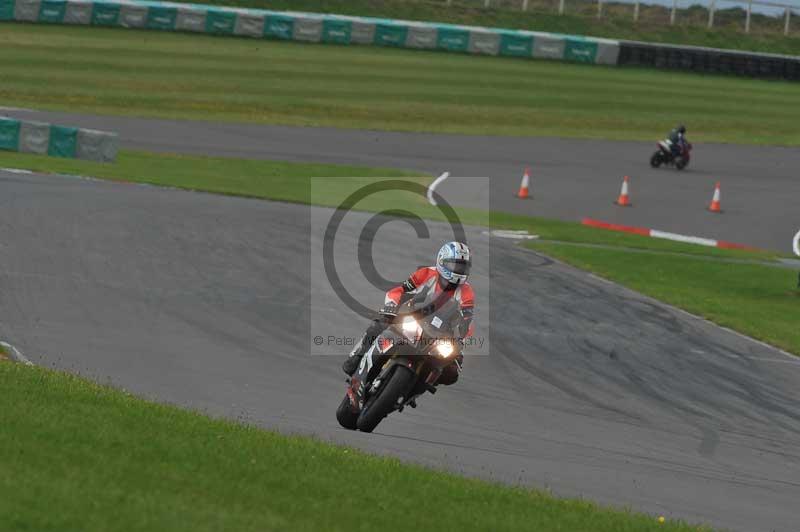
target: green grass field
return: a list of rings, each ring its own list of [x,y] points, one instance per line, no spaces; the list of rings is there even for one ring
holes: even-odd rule
[[[117,181],[127,181],[241,196],[304,203],[309,203],[309,177],[349,178],[345,181],[361,184],[372,182],[374,177],[404,177],[428,185],[430,177],[421,177],[419,173],[386,168],[374,168],[352,165],[320,164],[156,153],[126,150],[121,150],[115,163],[102,163],[73,159],[67,159],[12,152],[0,152],[0,167],[17,168],[41,172],[86,176]]]
[[[502,135],[542,135],[593,138],[649,140],[660,138],[679,119],[690,123],[693,141],[800,145],[800,106],[796,105],[800,90],[798,84],[680,73],[365,47],[331,46],[141,31],[2,23],[0,27],[0,70],[3,74],[0,96],[3,105],[104,114],[393,130]]]
[[[386,532],[415,530],[572,531],[590,530],[597,532],[696,531],[697,527],[671,522],[660,524],[655,517],[600,508],[588,502],[555,499],[544,493],[483,482],[418,467],[305,438],[289,437],[226,421],[217,420],[169,406],[150,403],[124,393],[85,381],[75,376],[0,361],[0,494],[0,521],[4,530],[108,532],[119,531],[263,531],[374,530],[376,521]]]
[[[791,352],[800,355],[800,292],[797,288],[798,271],[760,264],[743,264],[709,260],[697,257],[677,256],[656,252],[632,252],[621,249],[600,249],[549,243],[529,244],[534,249],[663,301]]]

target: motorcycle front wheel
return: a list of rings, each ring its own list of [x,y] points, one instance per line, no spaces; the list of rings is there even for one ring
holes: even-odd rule
[[[650,160],[650,164],[653,168],[657,168],[663,163],[661,153],[662,152],[658,151],[652,155]]]
[[[416,375],[409,369],[403,366],[396,366],[389,380],[378,394],[367,402],[357,420],[357,429],[363,432],[372,432],[379,423],[405,399],[405,394],[412,388]]]
[[[356,430],[357,426],[358,413],[353,413],[351,402],[349,396],[346,394],[344,398],[337,409],[336,414],[337,419],[341,426],[349,430]]]

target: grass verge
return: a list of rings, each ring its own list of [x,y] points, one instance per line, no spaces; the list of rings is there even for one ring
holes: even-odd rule
[[[794,270],[760,264],[747,264],[705,260],[697,257],[678,256],[653,252],[632,252],[621,249],[600,249],[541,242],[528,245],[534,249],[660,300],[796,354],[800,355],[800,291],[796,289],[798,272]]]
[[[21,153],[0,151],[0,167],[17,168],[39,172],[78,175],[116,181],[125,181],[211,192],[216,193],[303,203],[309,203],[309,178],[314,176],[347,178],[341,181],[331,180],[331,184],[339,182],[362,184],[372,182],[374,177],[402,177],[426,184],[430,182],[430,178],[419,173],[394,169],[347,165],[307,163],[156,153],[127,150],[119,150],[117,162],[110,164],[73,159],[66,159]]]
[[[375,519],[364,519],[365,509],[380,516],[382,530],[493,530],[694,531],[698,528],[675,522],[658,523],[654,517],[600,508],[588,502],[556,499],[541,492],[498,485],[413,466],[302,437],[289,437],[143,400],[66,374],[13,364],[0,364],[0,470],[0,521],[10,530],[150,531],[259,530],[373,530]]]
[[[338,165],[314,164],[156,153],[121,150],[116,163],[109,164],[0,151],[0,167],[20,168],[41,172],[82,175],[102,179],[143,183],[257,198],[336,207],[351,193],[382,178],[402,178],[424,186],[428,185],[432,178],[418,173],[393,169]],[[487,212],[459,207],[457,213],[462,223],[504,229],[524,229],[544,239],[698,255],[750,259],[769,260],[777,255],[772,252],[755,252],[718,249],[595,229],[577,223],[523,216],[499,212]],[[429,205],[423,197],[408,193],[385,193],[371,196],[354,206],[359,210],[376,212],[387,209],[406,209],[424,218],[443,221],[445,217],[439,209]]]
[[[134,30],[0,23],[1,100],[4,105],[103,114],[316,126],[497,135],[529,135],[638,140],[660,139],[680,117],[689,117],[693,141],[800,145],[800,106],[796,105],[798,87],[795,83],[657,71],[356,46],[332,46]],[[670,106],[653,104],[668,101]]]

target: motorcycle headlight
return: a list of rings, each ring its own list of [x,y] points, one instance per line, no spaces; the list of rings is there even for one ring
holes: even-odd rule
[[[441,342],[436,345],[436,350],[439,356],[443,358],[447,358],[453,354],[454,350],[453,346],[451,342]]]
[[[418,336],[420,327],[415,319],[411,317],[406,317],[402,323],[402,329],[407,338],[413,340]]]

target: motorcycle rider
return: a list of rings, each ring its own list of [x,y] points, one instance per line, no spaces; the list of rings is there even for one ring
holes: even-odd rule
[[[672,157],[674,158],[680,155],[682,151],[684,143],[687,143],[685,136],[686,132],[686,128],[683,124],[679,124],[678,126],[671,130],[668,136],[668,139],[670,143],[671,153]]]
[[[396,316],[399,305],[417,292],[421,287],[434,285],[434,291],[446,298],[455,298],[459,303],[461,318],[456,330],[459,341],[463,343],[463,339],[473,334],[474,291],[467,281],[471,266],[471,257],[469,247],[462,242],[448,242],[441,247],[438,253],[435,266],[423,267],[417,270],[401,285],[393,288],[386,292],[384,304],[377,319],[369,326],[361,340],[343,363],[343,370],[348,375],[353,375],[358,368],[361,360],[379,335],[390,325]],[[464,356],[460,353],[450,365],[445,367],[437,384],[451,385],[457,382]]]

